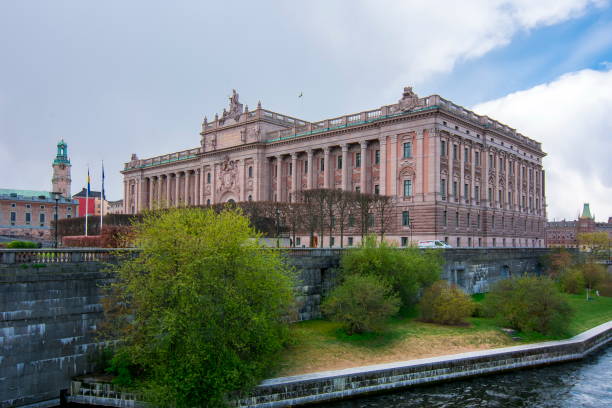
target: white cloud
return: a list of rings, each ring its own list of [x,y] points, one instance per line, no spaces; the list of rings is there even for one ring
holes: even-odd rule
[[[291,14],[305,30],[314,35],[321,49],[327,51],[331,59],[354,60],[361,73],[366,66],[376,72],[378,66],[384,66],[386,74],[392,73],[390,88],[395,93],[399,84],[417,84],[437,73],[450,72],[456,63],[462,60],[479,57],[492,50],[508,43],[519,32],[553,24],[582,15],[589,7],[599,7],[606,4],[607,0],[475,0],[435,2],[428,0],[398,1],[392,0],[353,0],[349,2],[332,2],[326,0],[305,2],[302,10],[296,11],[296,3],[291,3]]]
[[[539,85],[530,89],[510,94],[502,98],[477,105],[474,110],[515,127],[520,132],[541,142],[548,155],[543,162],[547,174],[547,198],[549,219],[560,218],[574,219],[584,202],[590,202],[592,210],[600,221],[612,216],[612,123],[612,70],[599,71],[583,70],[564,75],[550,83]]]

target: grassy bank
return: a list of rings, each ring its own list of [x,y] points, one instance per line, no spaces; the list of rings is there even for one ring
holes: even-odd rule
[[[554,338],[533,334],[519,334],[520,341],[514,340],[502,331],[492,318],[470,318],[470,325],[464,327],[444,326],[416,321],[417,314],[414,309],[411,313],[392,319],[384,333],[347,336],[341,329],[339,324],[321,320],[296,323],[291,328],[293,344],[281,357],[279,370],[276,374],[280,376],[339,369],[375,364],[414,359],[522,344],[530,342],[550,340]],[[584,295],[564,295],[574,310],[567,338],[603,323],[612,320],[612,297],[598,297],[588,302]],[[476,301],[482,301],[483,295],[475,297]]]

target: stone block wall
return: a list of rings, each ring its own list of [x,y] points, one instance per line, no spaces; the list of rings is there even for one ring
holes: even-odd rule
[[[92,368],[91,355],[98,344],[95,334],[96,327],[102,317],[100,299],[99,286],[109,280],[109,275],[101,271],[101,265],[96,263],[50,265],[38,268],[15,265],[9,266],[0,264],[0,407],[18,406],[58,398],[60,390],[68,388],[71,377],[89,372]]]

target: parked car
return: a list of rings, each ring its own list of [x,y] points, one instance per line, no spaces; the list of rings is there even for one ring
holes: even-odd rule
[[[448,244],[442,241],[436,240],[427,240],[425,241],[419,241],[418,243],[418,247],[421,248],[453,248]]]

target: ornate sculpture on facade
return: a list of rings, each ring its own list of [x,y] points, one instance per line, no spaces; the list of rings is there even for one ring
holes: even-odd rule
[[[419,98],[417,94],[413,92],[412,87],[404,87],[402,98],[398,102],[398,108],[403,111],[412,109],[418,105]]]
[[[217,185],[217,190],[221,192],[222,191],[229,191],[238,192],[239,190],[237,172],[237,162],[233,160],[230,160],[227,155],[224,160],[220,165],[220,170],[218,174]]]

